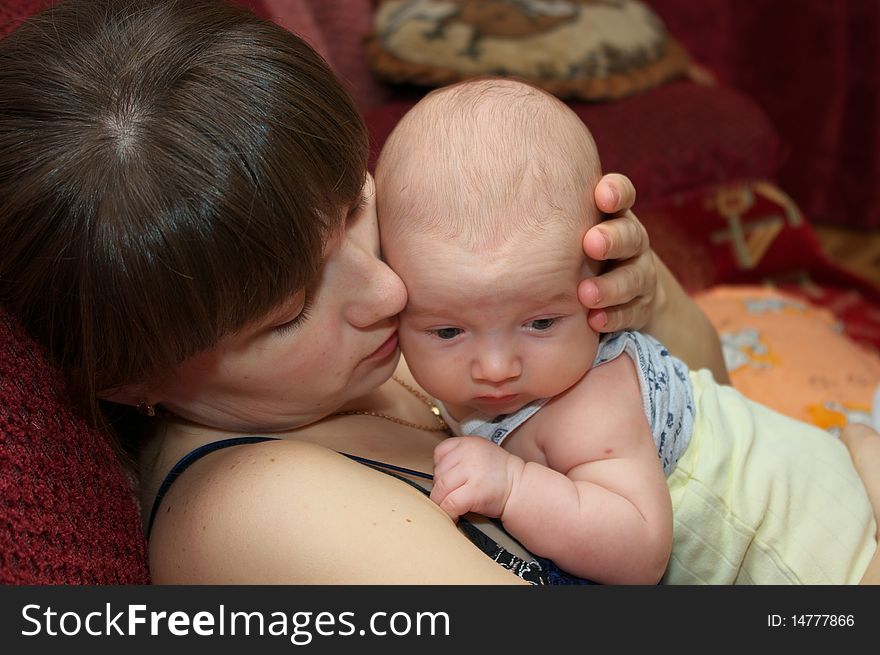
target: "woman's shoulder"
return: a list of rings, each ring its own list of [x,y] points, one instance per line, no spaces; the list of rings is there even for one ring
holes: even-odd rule
[[[212,583],[222,581],[275,582],[279,571],[273,571],[270,578],[259,580],[260,570],[277,547],[297,545],[288,558],[292,561],[309,553],[305,547],[309,540],[302,532],[320,530],[320,522],[334,511],[334,498],[341,491],[347,494],[359,493],[362,479],[369,470],[322,446],[307,442],[287,439],[274,439],[256,443],[239,444],[217,449],[193,462],[168,488],[158,508],[150,535],[150,555],[153,578],[158,582]]]
[[[314,443],[283,439],[222,449],[194,463],[170,488],[159,509],[150,540],[151,573],[155,583],[198,584],[226,583],[275,584],[441,583],[508,582],[511,576],[464,539],[447,516],[422,493],[399,480]]]

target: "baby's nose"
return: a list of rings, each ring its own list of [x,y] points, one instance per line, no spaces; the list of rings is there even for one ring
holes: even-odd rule
[[[477,380],[498,384],[519,377],[522,373],[522,366],[520,358],[513,350],[502,345],[498,344],[490,347],[483,348],[478,356],[474,360],[472,368],[472,376]]]

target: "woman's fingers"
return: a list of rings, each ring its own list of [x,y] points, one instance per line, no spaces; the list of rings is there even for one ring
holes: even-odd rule
[[[608,268],[600,275],[582,280],[578,288],[578,296],[582,304],[591,310],[588,319],[593,330],[608,332],[623,329],[639,329],[645,326],[651,318],[654,300],[657,295],[657,264],[651,250],[647,231],[630,209],[635,201],[636,191],[629,179],[620,174],[608,174],[598,182],[595,192],[595,201],[600,210],[612,217],[592,227],[584,236],[583,247],[585,254],[593,260],[610,262]]]
[[[634,205],[636,198],[636,191],[630,180],[626,176],[614,173],[602,176],[594,191],[594,198],[597,206],[604,213],[612,215],[628,210]]]
[[[650,241],[646,230],[636,216],[628,210],[623,216],[606,220],[590,228],[584,237],[583,248],[588,257],[597,260],[613,260],[628,259],[648,251],[650,247]]]
[[[591,328],[598,332],[613,332],[627,329],[636,330],[647,324],[651,317],[651,309],[649,301],[644,297],[639,297],[627,303],[620,304],[604,309],[595,309],[590,311],[588,315],[588,321]]]
[[[653,298],[657,282],[657,271],[652,252],[648,251],[634,258],[618,263],[611,269],[601,275],[584,279],[579,283],[578,292],[579,299],[587,308],[598,309],[625,304],[637,298],[641,297],[650,302]]]

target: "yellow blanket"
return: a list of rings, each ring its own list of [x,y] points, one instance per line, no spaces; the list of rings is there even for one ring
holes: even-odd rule
[[[670,584],[837,584],[858,582],[876,548],[876,526],[867,496],[844,446],[834,437],[815,427],[787,417],[751,401],[732,388],[716,384],[707,371],[691,372],[697,410],[692,442],[668,480],[674,511],[674,551],[663,583]]]

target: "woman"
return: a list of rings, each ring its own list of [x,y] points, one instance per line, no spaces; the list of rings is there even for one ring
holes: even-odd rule
[[[419,491],[387,473],[394,466],[409,480],[431,470],[433,448],[447,434],[398,357],[395,316],[405,302],[405,288],[379,256],[374,197],[366,171],[366,134],[354,106],[321,60],[299,39],[234,7],[205,1],[126,3],[75,0],[51,10],[0,43],[0,217],[7,244],[0,256],[0,298],[51,351],[89,419],[111,431],[128,433],[134,413],[147,432],[140,449],[140,471],[152,576],[156,583],[516,583],[533,574],[546,582],[550,564],[539,565],[487,523],[486,534],[455,525]],[[706,320],[649,250],[642,226],[628,213],[587,233],[584,246],[594,258],[620,260],[620,266],[579,289],[597,329],[643,325],[693,367],[709,367],[726,380],[717,340]],[[631,207],[635,194],[626,180],[610,175],[596,189],[600,209],[611,212]],[[339,453],[384,463],[377,469]]]

